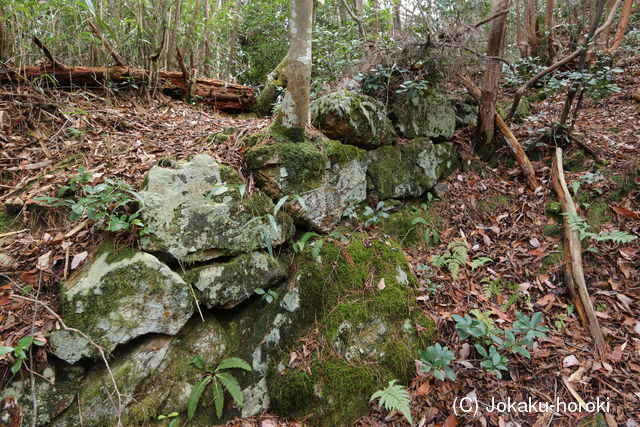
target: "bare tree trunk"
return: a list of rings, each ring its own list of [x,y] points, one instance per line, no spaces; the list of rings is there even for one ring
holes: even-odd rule
[[[614,40],[608,52],[610,55],[614,55],[621,45],[623,41],[628,25],[630,18],[633,6],[633,0],[625,0],[621,17],[620,21],[618,25]]]
[[[378,47],[379,33],[379,21],[380,17],[379,12],[379,0],[373,0],[372,3],[375,13],[375,19],[373,23],[373,38],[374,36],[373,44],[376,49]]]
[[[167,67],[171,67],[174,63],[173,56],[176,51],[176,45],[177,31],[180,20],[181,10],[181,4],[182,0],[176,0],[175,3],[174,16],[173,23],[173,27],[170,34],[168,48],[167,63]]]
[[[8,41],[6,33],[5,17],[3,8],[0,7],[0,61],[5,60],[8,56],[7,41]]]
[[[605,5],[608,0],[599,0],[597,4],[597,8],[593,17],[588,34],[584,41],[581,54],[579,59],[579,63],[576,71],[581,72],[586,68],[589,49],[589,43],[593,40],[598,27],[599,22],[603,14]],[[579,88],[579,83],[575,83],[568,89],[567,96],[560,118],[560,127],[565,127],[575,97]]]
[[[224,75],[222,80],[229,81],[231,75],[231,71],[233,63],[238,36],[238,32],[239,18],[242,8],[240,2],[236,0],[235,5],[235,12],[234,10],[235,15],[232,30],[230,35],[228,56],[226,65]]]
[[[529,56],[528,53],[528,49],[525,32],[524,24],[522,18],[520,0],[516,0],[515,5],[515,16],[516,38],[516,43],[519,51],[522,58]]]
[[[553,15],[555,6],[555,0],[547,0],[546,4],[544,26],[545,26],[546,58],[546,64],[549,65],[556,61],[556,54],[554,46],[555,36]]]
[[[482,85],[479,118],[478,125],[476,131],[476,138],[485,145],[489,144],[493,141],[495,132],[495,113],[502,63],[500,59],[503,54],[507,14],[504,14],[492,21],[488,44],[487,55],[490,58],[485,73]],[[510,5],[510,0],[493,0],[493,4],[491,14],[495,15],[508,9]]]
[[[525,0],[524,21],[524,31],[526,39],[527,52],[527,56],[537,56],[538,51],[537,47],[538,43],[537,32],[537,0]]]
[[[607,49],[610,31],[610,27],[607,27],[607,29],[601,33],[597,40],[597,44],[599,49],[603,50]],[[607,15],[609,14],[615,5],[616,1],[617,0],[609,0],[607,4]]]
[[[402,26],[400,12],[400,0],[396,0],[393,6],[393,12],[392,35],[395,39],[402,37]]]
[[[282,124],[285,128],[288,136],[293,140],[299,142],[304,141],[305,127],[310,124],[310,89],[312,58],[312,30],[313,0],[291,0],[290,35],[290,46],[288,54],[288,81],[282,105]]]

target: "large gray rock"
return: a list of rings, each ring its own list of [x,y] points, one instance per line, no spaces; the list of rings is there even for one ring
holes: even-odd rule
[[[163,253],[181,261],[202,261],[222,256],[235,255],[266,247],[267,238],[273,247],[282,244],[293,234],[294,230],[291,219],[282,213],[278,215],[278,231],[271,227],[267,215],[273,211],[274,206],[271,200],[262,193],[243,195],[244,185],[238,172],[231,168],[218,164],[211,156],[197,155],[191,161],[177,164],[175,168],[153,167],[148,174],[146,187],[138,194],[144,206],[143,221],[149,233],[141,238],[141,245],[146,251]]]
[[[405,138],[417,138],[426,137],[437,141],[450,140],[456,128],[456,112],[449,98],[435,88],[431,89],[411,98],[404,97],[397,97],[390,106],[392,122],[399,135]]]
[[[201,377],[202,372],[189,363],[194,356],[201,356],[207,367],[216,366],[222,359],[226,348],[224,330],[218,321],[211,315],[206,315],[203,321],[198,317],[189,322],[177,337],[157,336],[146,337],[117,356],[111,364],[111,369],[122,397],[122,421],[124,425],[143,425],[163,414],[186,411],[187,400],[192,387]],[[103,365],[96,364],[82,384],[78,384],[76,389],[79,399],[54,422],[53,426],[80,426],[80,413],[85,423],[90,420],[92,425],[111,426],[116,425],[116,411],[113,404],[118,400],[112,395],[113,389],[111,378]]]
[[[293,143],[281,142],[259,145],[247,151],[246,156],[247,164],[254,174],[259,187],[275,200],[285,196],[291,197],[287,203],[288,211],[298,223],[320,231],[330,231],[340,220],[345,209],[349,206],[363,201],[366,197],[366,175],[367,161],[366,152],[353,146],[343,144],[333,141],[324,140],[315,142]],[[307,209],[302,208],[294,194],[303,199]]]
[[[108,250],[99,255],[78,277],[64,284],[61,290],[61,314],[67,326],[78,329],[87,335],[96,343],[111,351],[119,344],[125,343],[139,336],[150,333],[176,334],[194,312],[194,301],[188,286],[179,275],[172,271],[155,257],[147,253],[123,249],[117,255]],[[66,331],[55,331],[51,337],[51,344],[55,354],[62,359],[70,363],[74,363],[84,357],[96,355],[96,349],[78,334]]]
[[[391,143],[397,136],[387,116],[385,105],[371,97],[354,92],[344,90],[318,98],[311,104],[312,124],[330,138],[335,139],[343,143],[357,146],[363,148],[372,148]]]
[[[368,179],[369,189],[381,200],[397,198],[417,197],[433,187],[442,176],[449,172],[456,163],[457,155],[453,144],[449,142],[434,144],[427,138],[419,138],[399,145],[379,148],[368,153],[369,157]]]
[[[259,252],[240,255],[227,262],[197,268],[186,273],[185,278],[195,286],[200,291],[206,305],[210,308],[214,307],[228,309],[236,306],[253,295],[257,288],[265,289],[277,282],[285,276],[285,271],[278,261],[267,253]]]

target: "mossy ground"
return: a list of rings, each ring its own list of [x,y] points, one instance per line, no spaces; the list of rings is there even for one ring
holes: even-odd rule
[[[13,231],[17,226],[16,218],[7,214],[3,212],[0,212],[0,234],[7,232]]]
[[[383,233],[389,236],[403,248],[418,246],[429,246],[433,244],[433,237],[435,233],[440,234],[444,221],[435,211],[434,205],[424,205],[413,206],[391,214],[388,218],[382,221],[380,228]],[[426,232],[429,238],[424,237]],[[427,224],[422,223],[423,219]]]

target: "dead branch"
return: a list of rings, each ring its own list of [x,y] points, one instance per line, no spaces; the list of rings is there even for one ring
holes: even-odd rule
[[[505,137],[507,144],[512,151],[517,162],[526,179],[529,186],[532,191],[535,191],[540,185],[529,159],[521,145],[506,123],[499,114],[495,114],[495,123],[498,129]],[[476,101],[480,100],[481,93],[479,88],[474,84],[468,76],[459,75],[460,80],[470,94]]]
[[[568,282],[568,286],[572,286],[571,283],[576,285],[588,322],[588,327],[596,346],[597,350],[601,356],[606,352],[607,345],[586,286],[582,261],[582,250],[579,238],[578,233],[571,228],[569,221],[564,219],[565,243],[565,247],[567,247],[569,252],[569,260],[565,259],[565,267],[572,279]],[[563,168],[562,152],[562,148],[556,148],[556,154],[552,168],[552,181],[554,189],[562,206],[563,214],[577,215],[576,209],[565,180]]]
[[[106,40],[105,40],[103,35],[99,28],[92,22],[94,21],[89,20],[88,23],[94,33],[106,47],[110,54],[116,62],[116,65],[122,66],[126,65],[124,61],[114,49],[112,45]]]

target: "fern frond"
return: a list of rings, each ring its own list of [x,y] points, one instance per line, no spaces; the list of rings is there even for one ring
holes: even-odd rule
[[[459,263],[457,259],[449,259],[447,262],[447,266],[449,271],[451,275],[454,280],[458,280],[457,279],[459,275],[461,264]]]
[[[213,383],[212,389],[214,402],[216,413],[217,418],[220,419],[222,415],[224,404],[224,391],[222,386],[219,381],[215,380]]]
[[[431,257],[431,262],[434,267],[439,268],[443,267],[446,263],[446,259],[445,255],[435,255]]]
[[[225,369],[236,369],[234,368],[242,369],[248,371],[252,371],[252,367],[245,361],[239,358],[232,357],[224,360],[218,365],[215,371],[218,372]]]
[[[612,241],[619,244],[628,243],[637,239],[637,237],[631,234],[619,230],[615,230],[607,233],[603,232],[599,233],[594,239],[600,241]]]
[[[212,378],[211,376],[207,376],[192,387],[190,394],[188,398],[187,413],[189,419],[193,418],[201,396],[204,391]]]
[[[240,407],[242,406],[244,402],[241,388],[236,378],[232,375],[228,373],[217,373],[216,377],[224,387],[229,393],[233,399],[236,404]]]
[[[577,215],[574,215],[567,212],[562,214],[568,222],[571,230],[579,233],[579,239],[582,240],[588,237],[593,237],[596,235],[588,231],[590,226],[585,219]]]
[[[490,258],[486,257],[480,257],[478,258],[473,260],[471,264],[471,270],[474,271],[475,269],[480,267],[488,263],[494,261]]]
[[[370,402],[379,398],[380,406],[384,407],[387,411],[391,411],[395,410],[399,412],[413,425],[413,422],[410,410],[409,405],[411,399],[409,393],[405,387],[396,384],[397,380],[391,380],[386,388],[376,391],[371,397]]]

